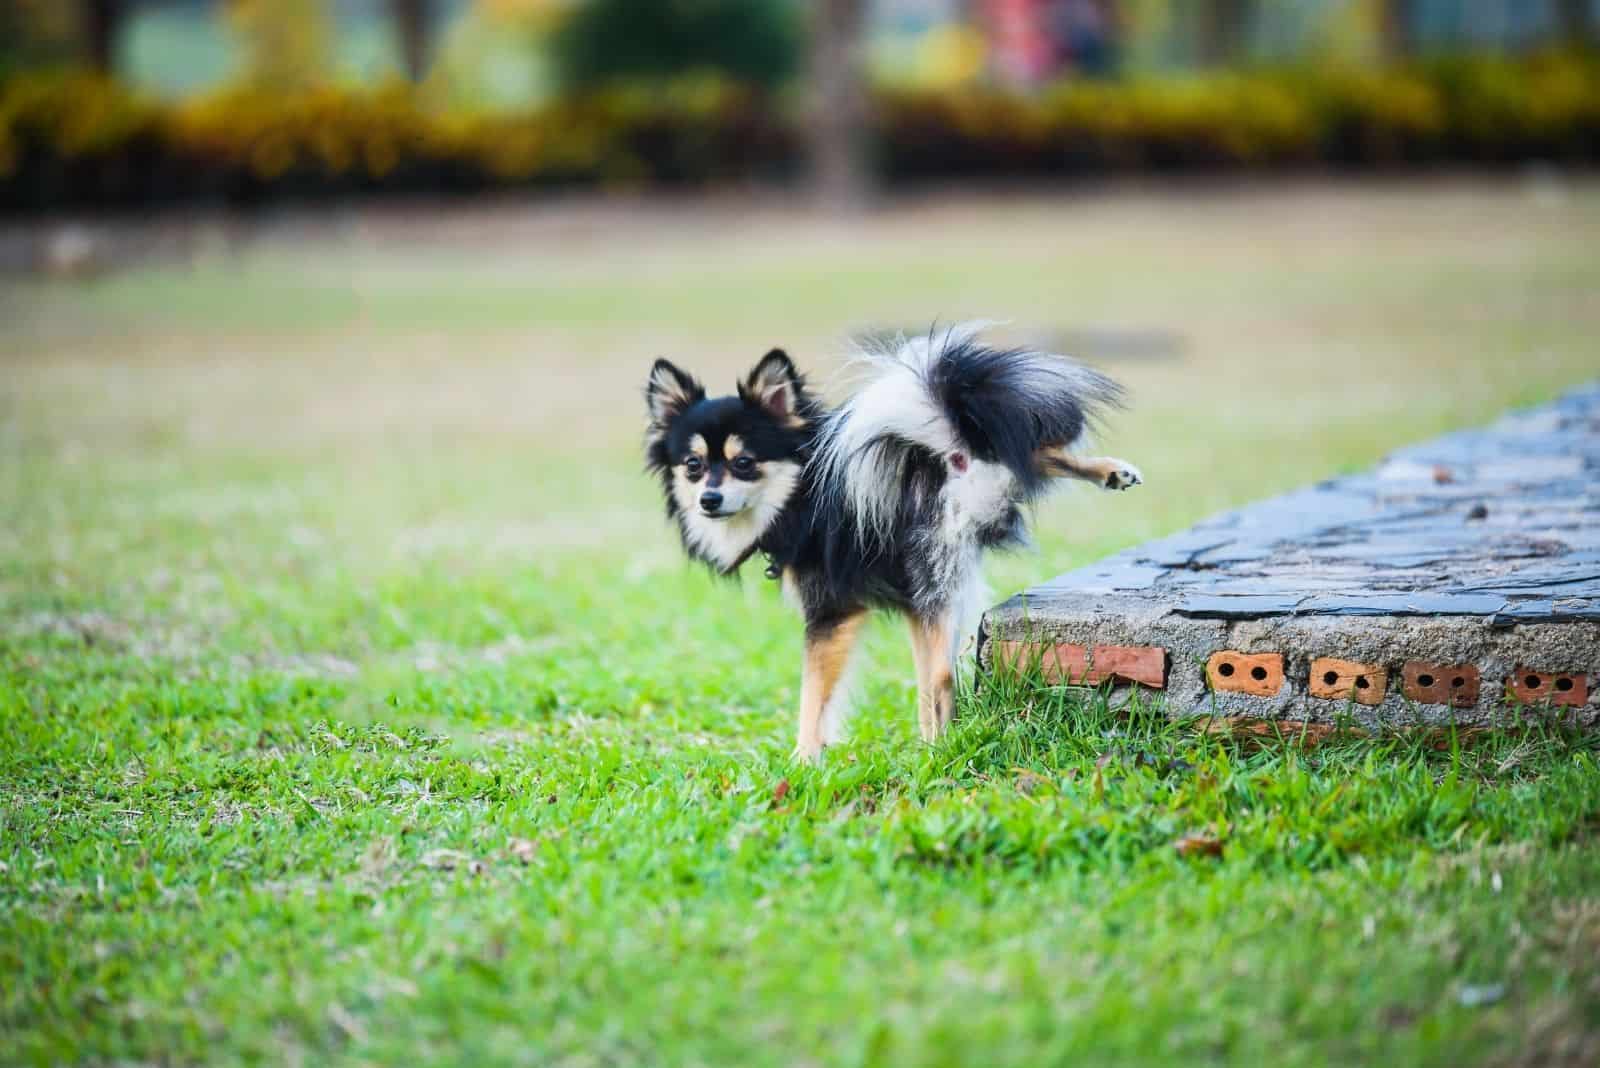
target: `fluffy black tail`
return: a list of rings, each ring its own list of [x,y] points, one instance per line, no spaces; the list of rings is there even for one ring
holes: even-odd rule
[[[1005,466],[1014,483],[1008,492],[1023,500],[1039,492],[1044,480],[1034,457],[1042,447],[1075,445],[1104,409],[1120,404],[1123,390],[1109,378],[1064,357],[1023,349],[996,349],[977,340],[983,324],[961,324],[909,339],[902,336],[863,350],[858,361],[865,374],[860,387],[825,422],[816,459],[820,486],[849,509],[863,538],[889,535],[910,465],[919,450],[958,465],[968,459]]]

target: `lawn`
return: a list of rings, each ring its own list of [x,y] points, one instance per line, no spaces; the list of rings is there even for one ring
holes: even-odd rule
[[[0,1062],[681,1064],[1594,1063],[1600,1056],[1600,743],[1551,729],[1465,744],[1406,736],[1250,745],[1078,694],[1012,682],[964,696],[957,730],[931,749],[916,740],[911,660],[896,622],[874,624],[852,736],[816,769],[791,766],[798,624],[759,571],[728,585],[684,565],[638,457],[644,370],[663,353],[723,384],[777,343],[826,381],[851,330],[980,316],[1008,321],[1013,337],[1079,337],[1132,394],[1101,443],[1142,466],[1148,485],[1125,495],[1070,491],[1040,510],[1037,550],[994,562],[996,596],[1228,507],[1374,461],[1387,449],[1551,397],[1600,371],[1600,184],[1528,188],[1512,182],[1141,190],[912,201],[856,223],[820,223],[770,203],[495,205],[430,221],[386,211],[279,221],[265,238],[87,282],[5,282],[0,306]],[[1174,340],[1155,354],[1117,340],[1155,332]]]

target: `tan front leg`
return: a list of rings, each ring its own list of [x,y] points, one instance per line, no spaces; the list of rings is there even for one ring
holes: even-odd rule
[[[1142,475],[1137,467],[1123,460],[1109,457],[1083,458],[1072,455],[1061,446],[1042,449],[1035,455],[1038,468],[1049,477],[1070,477],[1085,480],[1109,490],[1124,490],[1142,483]]]
[[[809,631],[806,636],[797,744],[794,755],[802,761],[813,763],[819,759],[823,748],[823,720],[829,701],[834,697],[867,614],[862,612],[827,627]]]
[[[933,619],[909,618],[913,656],[917,672],[919,724],[921,736],[928,742],[935,741],[954,720],[953,666],[950,659],[951,625],[948,615]]]

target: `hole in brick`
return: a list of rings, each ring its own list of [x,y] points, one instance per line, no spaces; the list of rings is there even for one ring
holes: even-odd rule
[[[1369,683],[1366,676],[1358,676],[1356,680],[1356,687],[1360,689],[1365,689],[1369,687]]]
[[[1218,673],[1224,677],[1231,677],[1234,673],[1234,665],[1230,663],[1224,662],[1218,665]]]
[[[1335,671],[1330,670],[1324,673],[1323,679],[1324,683],[1331,686],[1337,682],[1338,676]]]
[[[1417,682],[1420,687],[1431,687],[1434,683],[1434,677],[1430,674],[1423,673],[1417,676]],[[1454,684],[1460,685],[1462,680],[1457,678]]]
[[[1541,685],[1541,679],[1536,675],[1529,674],[1524,681],[1526,688],[1530,689],[1538,689]]]
[[[1252,668],[1250,673],[1252,678],[1258,681],[1264,681],[1267,677],[1267,670],[1263,667],[1258,665]]]
[[[1461,676],[1455,676],[1451,683],[1452,687],[1458,688],[1465,685],[1465,679]]]
[[[1573,688],[1573,681],[1567,677],[1561,677],[1556,680],[1555,685],[1556,690],[1564,692],[1569,691]]]

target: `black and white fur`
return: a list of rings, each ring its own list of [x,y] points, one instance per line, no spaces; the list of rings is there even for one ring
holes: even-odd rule
[[[847,400],[830,411],[809,391],[804,378],[781,349],[767,353],[730,396],[708,398],[702,384],[664,359],[653,365],[646,391],[650,417],[646,451],[688,554],[729,575],[759,551],[799,605],[805,621],[805,656],[796,754],[813,762],[842,727],[848,664],[862,623],[871,608],[896,609],[908,619],[918,678],[922,736],[934,739],[951,723],[956,652],[981,608],[981,552],[1026,541],[1024,507],[1061,476],[1089,480],[1108,489],[1126,489],[1143,481],[1138,469],[1120,459],[1081,459],[1072,453],[1097,415],[1120,402],[1121,389],[1107,377],[1064,358],[1029,350],[990,347],[970,324],[868,346],[859,353],[860,381]]]

